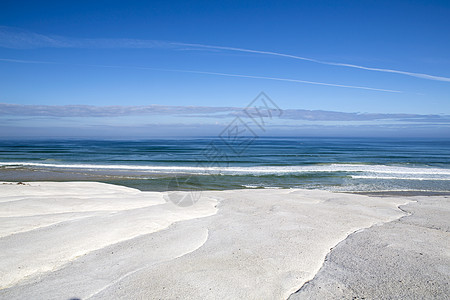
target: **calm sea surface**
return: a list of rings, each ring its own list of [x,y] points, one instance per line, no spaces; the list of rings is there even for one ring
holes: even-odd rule
[[[409,191],[450,192],[450,140],[366,139],[336,138],[259,138],[252,141],[246,140],[226,141],[219,138],[202,138],[198,139],[162,139],[127,141],[57,140],[0,141],[0,181],[21,181],[54,180],[58,181],[91,180],[128,186],[146,190],[162,191],[166,190],[205,189],[280,188],[300,188],[358,192]]]

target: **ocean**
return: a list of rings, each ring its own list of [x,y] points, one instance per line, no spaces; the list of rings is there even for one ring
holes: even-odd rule
[[[0,181],[96,181],[127,186],[147,191],[248,189],[259,188],[288,188],[319,189],[342,192],[373,193],[400,192],[423,192],[450,193],[450,140],[424,139],[326,138],[275,138],[239,139],[232,142],[216,138],[181,138],[176,139],[124,140],[18,140],[0,141]]]

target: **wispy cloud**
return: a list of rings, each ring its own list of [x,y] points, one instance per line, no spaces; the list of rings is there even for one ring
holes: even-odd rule
[[[450,123],[450,115],[432,115],[410,114],[366,113],[354,113],[330,111],[318,110],[287,109],[283,111],[283,118],[295,120],[326,121],[367,121],[390,120],[402,121],[425,122],[435,122]]]
[[[101,38],[91,39],[66,37],[55,35],[44,35],[20,29],[3,26],[0,26],[0,47],[16,49],[50,48],[164,48],[177,47],[168,42],[152,40],[132,39],[109,39]]]
[[[398,74],[422,79],[446,82],[450,82],[450,78],[422,73],[385,68],[370,67],[366,66],[337,62],[329,62],[306,57],[269,51],[257,50],[243,48],[190,43],[173,42],[153,40],[133,39],[104,39],[100,38],[92,39],[72,38],[53,35],[45,35],[19,29],[4,26],[0,26],[0,47],[19,49],[42,48],[48,47],[53,48],[169,48],[186,50],[191,49],[207,49],[239,52],[275,56],[333,66],[359,69],[369,71]]]
[[[225,107],[212,107],[190,106],[168,106],[160,105],[138,106],[102,106],[80,105],[63,105],[59,106],[55,105],[30,105],[14,104],[0,103],[0,116],[4,115],[27,116],[40,116],[63,117],[113,117],[124,116],[147,115],[166,115],[197,114],[207,114],[233,111],[237,108]]]
[[[184,117],[189,116],[200,118],[225,118],[237,116],[246,117],[242,108],[236,107],[219,107],[197,106],[168,106],[160,105],[138,106],[102,106],[80,105],[28,105],[0,103],[0,116],[13,116],[58,117],[62,118],[73,117],[93,117],[97,118],[108,117],[115,117],[144,115],[179,116]],[[450,115],[395,114],[354,113],[318,110],[287,109],[283,113],[279,118],[289,120],[324,121],[367,121],[388,120],[405,121],[423,123],[431,123],[450,124]]]
[[[33,64],[55,64],[57,63],[46,61],[40,61],[26,60],[14,59],[4,58],[0,58],[0,61],[7,62],[16,63]]]

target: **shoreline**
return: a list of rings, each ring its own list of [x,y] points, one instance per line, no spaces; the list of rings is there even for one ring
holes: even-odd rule
[[[33,144],[9,144],[3,145],[5,152],[0,162],[0,178],[9,181],[91,181],[122,185],[146,191],[188,190],[192,188],[202,190],[230,190],[252,188],[266,188],[321,189],[335,192],[385,194],[421,195],[428,193],[450,194],[450,170],[448,166],[448,151],[444,152],[445,144],[427,144],[431,151],[438,151],[443,154],[438,159],[427,163],[426,151],[421,147],[420,155],[412,155],[408,151],[414,144],[400,150],[391,143],[379,141],[365,142],[359,141],[357,154],[342,141],[335,141],[325,145],[331,149],[316,157],[313,151],[319,151],[325,141],[292,140],[281,143],[260,141],[261,147],[252,148],[247,152],[237,156],[229,147],[221,144],[220,149],[228,160],[213,163],[204,156],[210,146],[210,139],[195,141],[166,142],[154,141],[126,143],[117,142],[81,141],[72,144],[52,142]],[[121,150],[131,146],[134,154],[130,156]],[[399,151],[399,156],[382,156],[394,150]],[[287,161],[279,155],[280,151],[287,151]],[[173,185],[173,181],[182,180],[182,185]],[[19,154],[13,155],[15,147],[21,150]],[[338,152],[340,159],[335,159]]]
[[[144,192],[134,189],[101,183],[71,182],[27,182],[23,185],[7,183],[0,185],[1,192],[0,205],[8,204],[9,210],[1,216],[0,221],[9,225],[10,235],[2,234],[4,253],[0,270],[17,270],[21,249],[28,244],[32,246],[39,240],[60,240],[63,233],[72,235],[68,242],[78,246],[77,250],[64,247],[66,256],[48,256],[42,245],[29,248],[29,253],[39,253],[40,262],[52,266],[37,270],[29,267],[8,275],[11,283],[5,285],[4,278],[0,297],[15,299],[38,294],[50,299],[93,296],[98,299],[136,297],[144,295],[161,298],[214,296],[255,297],[262,299],[287,298],[317,276],[332,248],[336,247],[352,236],[376,226],[393,222],[406,215],[398,206],[408,206],[417,197],[378,197],[313,190],[287,189],[251,189],[216,191],[204,191],[199,202],[190,207],[177,207],[159,192]],[[44,211],[44,215],[26,209],[26,201]],[[92,237],[85,237],[90,233],[98,234],[96,247],[92,247]],[[88,280],[86,274],[93,278],[104,278],[101,282]],[[425,199],[447,199],[442,196],[429,196]],[[99,229],[99,225],[107,227],[110,232]],[[74,295],[68,293],[75,290],[80,294]],[[59,254],[61,246],[53,250]],[[143,249],[148,254],[141,257]],[[183,195],[190,192],[174,192]],[[161,224],[155,227],[155,219]],[[5,195],[5,188],[11,194]]]
[[[450,191],[368,191],[366,192],[347,192],[349,193],[363,195],[377,197],[391,197],[395,196],[406,197],[430,196],[450,196]]]
[[[316,190],[347,194],[363,195],[375,197],[404,197],[427,196],[450,196],[450,191],[444,191],[404,190],[392,190],[372,191],[330,190],[317,188],[273,187],[250,187],[243,185],[241,188],[231,188],[227,189],[223,188],[200,189],[182,190],[187,192],[192,191],[198,192],[219,191],[250,190],[264,189],[269,190],[273,189],[290,190],[302,189],[307,190]],[[141,184],[131,184],[125,180],[107,180],[96,177],[95,173],[91,174],[67,174],[59,173],[53,176],[46,175],[40,179],[33,177],[25,177],[21,174],[16,177],[12,177],[6,181],[4,178],[2,182],[8,184],[12,184],[23,181],[28,182],[95,182],[114,185],[138,190],[142,192],[161,192],[180,191],[165,188],[155,189],[143,189]],[[174,174],[173,178],[178,177]],[[135,180],[139,180],[137,177]]]

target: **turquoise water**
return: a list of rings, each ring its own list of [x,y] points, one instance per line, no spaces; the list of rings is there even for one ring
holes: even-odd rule
[[[376,191],[450,191],[450,140],[319,138],[259,138],[251,141],[242,139],[230,142],[219,138],[204,138],[200,139],[162,139],[127,141],[59,140],[0,141],[0,181],[62,180],[93,180],[135,187],[142,190],[205,189],[273,188],[314,188],[337,191],[369,192]]]

